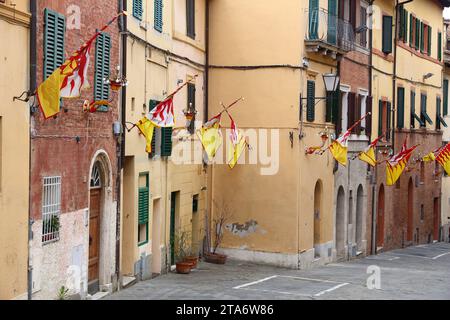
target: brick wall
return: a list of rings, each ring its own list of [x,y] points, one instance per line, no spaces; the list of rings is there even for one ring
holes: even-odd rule
[[[88,78],[91,88],[83,91],[81,98],[68,100],[64,98],[64,107],[68,112],[61,112],[56,119],[44,120],[41,111],[36,112],[32,119],[31,182],[31,196],[32,216],[36,219],[41,219],[42,177],[56,175],[62,175],[62,213],[73,211],[88,207],[89,174],[91,162],[94,155],[99,149],[106,150],[112,164],[114,199],[116,199],[115,188],[115,181],[117,168],[116,159],[117,142],[112,133],[112,123],[118,120],[118,95],[110,92],[111,106],[109,112],[89,114],[82,111],[83,100],[93,101],[93,93],[95,58],[95,43],[91,50],[91,61]],[[43,0],[38,2],[37,19],[37,81],[38,85],[43,81],[44,9],[49,8],[66,16],[66,23],[70,24],[70,17],[73,13],[67,10],[72,5],[79,6],[81,15],[81,29],[74,29],[66,28],[65,39],[65,56],[69,56],[76,50],[100,28],[117,14],[117,0],[81,1]],[[112,36],[111,60],[110,67],[115,68],[119,63],[119,42],[118,23],[114,22],[106,31]]]

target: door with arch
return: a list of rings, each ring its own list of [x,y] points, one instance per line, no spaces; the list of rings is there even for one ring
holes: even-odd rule
[[[336,213],[336,246],[337,256],[338,260],[345,258],[345,241],[346,237],[345,224],[345,192],[342,186],[338,190],[337,200]]]
[[[315,187],[314,194],[314,246],[316,249],[316,246],[320,244],[321,240],[321,224],[322,202],[322,181],[318,180]],[[315,254],[317,258],[320,254],[321,253],[317,250]]]
[[[99,275],[100,253],[100,235],[101,213],[102,207],[101,203],[102,195],[102,175],[100,163],[96,162],[93,167],[91,175],[90,186],[89,218],[89,251],[88,274],[88,290],[90,294],[99,291]]]
[[[385,198],[384,185],[381,185],[378,196],[377,220],[377,247],[379,248],[383,247],[384,243],[384,235],[385,213]]]
[[[407,241],[411,243],[413,240],[413,235],[414,225],[413,221],[414,217],[414,187],[413,180],[414,179],[410,178],[408,186],[408,210],[407,215],[408,213],[407,220]]]
[[[363,224],[364,216],[363,218],[364,210],[364,190],[362,185],[359,185],[357,192],[356,211],[356,241],[358,249],[359,250],[363,249],[362,248],[363,234]]]

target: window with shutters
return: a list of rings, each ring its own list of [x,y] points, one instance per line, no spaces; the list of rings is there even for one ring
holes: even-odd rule
[[[387,101],[380,100],[379,103],[379,108],[378,113],[379,111],[378,124],[378,136],[384,135],[384,139],[389,142],[390,138],[391,120],[390,113],[391,107],[391,103]]]
[[[102,32],[97,38],[96,42],[95,59],[95,66],[94,89],[94,100],[96,101],[109,99],[109,85],[105,83],[105,79],[109,78],[110,70],[111,48],[111,37],[108,33]],[[96,111],[107,111],[100,108]]]
[[[409,44],[411,48],[414,47],[415,41],[415,18],[411,12],[410,17],[410,21],[409,38]]]
[[[421,122],[421,127],[424,127],[425,129],[427,121],[430,125],[433,125],[433,122],[427,113],[427,95],[422,93],[421,96],[421,110],[420,119],[422,123]]]
[[[437,49],[437,56],[439,61],[442,61],[442,33],[440,32],[438,32]]]
[[[173,128],[169,127],[165,127],[167,128],[161,128],[161,156],[168,157],[172,155],[172,136]]]
[[[415,91],[411,91],[410,96],[410,126],[411,128],[415,128],[415,124],[416,120],[421,128],[423,125],[423,123],[419,115],[417,114],[416,109],[416,95]]]
[[[402,6],[400,6],[398,12],[397,28],[398,32],[398,38],[399,40],[404,42],[405,43],[407,42],[408,34],[408,13],[406,9]]]
[[[415,42],[414,46],[416,50],[419,50],[420,46],[421,32],[421,24],[420,20],[416,18],[415,21]]]
[[[355,120],[357,116],[358,110],[357,111],[356,94],[353,92],[349,92],[348,95],[348,112],[347,114],[348,120],[347,119],[348,127],[349,128],[356,122]],[[355,127],[352,131],[352,133],[356,133],[356,129]]]
[[[191,109],[194,110],[196,109],[196,103],[195,99],[196,91],[195,83],[188,83],[187,88],[188,95],[187,96],[187,107],[189,111]],[[188,128],[189,133],[193,134],[195,131],[195,115],[190,124]]]
[[[449,127],[448,126],[446,122],[442,116],[442,104],[441,97],[439,96],[437,96],[436,101],[436,130],[440,130],[442,125],[445,128]]]
[[[196,34],[195,33],[195,0],[186,0],[186,10],[187,36],[193,39],[195,39]]]
[[[368,46],[368,36],[369,30],[367,27],[367,16],[368,4],[365,2],[361,1],[360,4],[360,27],[359,27],[361,31],[358,33],[360,46],[367,48]]]
[[[421,20],[420,25],[420,52],[422,53],[424,52],[425,44],[425,35],[424,31],[425,27],[424,23]]]
[[[143,0],[133,0],[133,7],[132,12],[133,10],[133,16],[139,20],[142,20],[143,14]]]
[[[310,122],[314,122],[315,120],[315,82],[308,79],[307,84],[307,121]]]
[[[149,189],[149,175],[146,171],[146,173],[140,173],[138,183],[138,245],[143,245],[148,243],[149,237],[149,233],[148,235],[149,230],[148,226],[149,218],[149,196],[150,198]]]
[[[64,51],[65,49],[65,25],[66,23],[64,15],[58,13],[47,8],[46,8],[44,12],[44,73],[43,71],[44,80],[53,73],[53,71],[64,63],[65,57]]]
[[[448,79],[444,79],[443,84],[443,116],[447,116],[448,114],[448,106],[449,88],[449,83]]]
[[[382,26],[382,51],[386,54],[388,54],[392,52],[392,20],[393,22],[392,16],[383,15]]]
[[[397,90],[397,128],[399,129],[403,129],[404,127],[404,119],[405,99],[405,89],[402,87],[398,87]]]
[[[327,93],[326,108],[326,122],[330,122],[336,125],[337,125],[339,110],[339,102],[340,94],[339,90],[337,90],[334,92]]]
[[[154,131],[154,133],[152,139],[151,146],[152,150],[148,157],[151,159],[157,158],[157,157],[161,156],[161,128],[156,128],[155,126]],[[149,102],[149,111],[153,110],[160,102],[161,101],[151,99]]]
[[[154,0],[154,29],[159,32],[162,32],[163,30],[163,0]]]

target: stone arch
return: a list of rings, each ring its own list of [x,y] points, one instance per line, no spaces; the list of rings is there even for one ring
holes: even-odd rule
[[[336,248],[337,258],[340,259],[345,258],[345,241],[346,237],[345,218],[346,214],[345,209],[345,193],[344,189],[341,185],[338,190],[336,204]]]
[[[356,240],[358,250],[362,249],[362,244],[364,236],[364,189],[362,185],[359,185],[357,190],[356,209]]]
[[[314,241],[315,253],[316,257],[320,256],[319,248],[316,246],[320,245],[322,238],[322,233],[321,235],[322,230],[321,225],[323,210],[322,205],[323,207],[323,185],[320,179],[315,183],[314,196],[314,213],[313,211],[314,219]]]
[[[382,248],[384,244],[384,238],[385,232],[384,234],[385,216],[385,191],[384,186],[385,185],[381,184],[378,195],[377,216],[377,234],[376,232],[377,238],[377,248]]]

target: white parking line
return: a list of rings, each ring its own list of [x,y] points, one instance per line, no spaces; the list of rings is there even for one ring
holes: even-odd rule
[[[242,285],[234,287],[233,289],[240,289],[253,285],[267,281],[274,278],[279,277],[276,275],[269,277],[252,282]]]
[[[316,297],[318,297],[322,295],[333,291],[349,284],[350,283],[341,283],[343,284],[336,285],[336,286],[326,290],[320,292],[316,294],[313,295]]]
[[[299,277],[283,275],[279,275],[276,277],[280,277],[296,279],[310,281],[318,282],[329,283],[336,283],[341,284],[341,282],[339,282],[328,280],[319,279],[309,278]]]
[[[432,258],[434,260],[435,260],[446,255],[449,255],[450,253],[450,252],[446,252],[448,253],[441,254]]]

